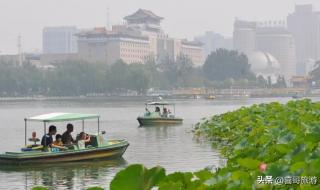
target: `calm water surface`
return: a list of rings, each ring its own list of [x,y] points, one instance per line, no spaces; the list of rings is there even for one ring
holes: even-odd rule
[[[126,100],[124,99],[107,98],[101,99],[48,100],[36,101],[0,101],[0,152],[19,150],[24,143],[24,123],[23,118],[39,114],[54,112],[68,112],[97,113],[102,116],[101,129],[106,130],[110,138],[126,139],[131,143],[122,159],[115,161],[101,161],[74,163],[36,167],[4,168],[0,169],[0,190],[5,189],[29,189],[36,185],[43,185],[57,189],[84,189],[91,186],[100,186],[108,189],[110,181],[117,172],[129,164],[138,163],[142,163],[148,167],[160,165],[166,168],[167,172],[180,171],[196,171],[210,165],[218,165],[222,162],[218,152],[211,148],[209,143],[201,141],[193,137],[190,131],[193,125],[205,117],[233,110],[243,106],[247,106],[256,103],[275,101],[286,102],[287,98],[277,99],[218,100],[211,101],[203,100],[176,100],[176,115],[180,116],[184,118],[184,122],[182,126],[159,127],[139,127],[136,117],[144,112],[144,103],[147,99],[138,98]],[[34,130],[40,137],[43,133],[42,124],[34,123],[30,123],[28,130],[28,138]],[[96,121],[86,121],[86,132],[96,133]],[[58,133],[63,133],[66,123],[55,123],[58,128]],[[81,128],[81,123],[75,122],[75,134],[79,132]]]

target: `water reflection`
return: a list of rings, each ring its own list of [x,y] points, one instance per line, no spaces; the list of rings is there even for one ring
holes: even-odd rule
[[[32,187],[40,185],[50,187],[53,189],[80,189],[91,186],[104,184],[107,185],[110,181],[116,172],[127,165],[127,161],[123,158],[116,160],[82,162],[66,163],[33,166],[16,166],[0,165],[0,171],[8,175],[20,175],[22,180],[23,175],[24,182],[21,181],[13,183],[10,183],[10,189],[21,189],[24,185],[25,189],[31,189]]]

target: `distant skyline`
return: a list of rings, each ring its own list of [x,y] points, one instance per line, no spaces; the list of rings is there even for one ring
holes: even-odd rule
[[[107,8],[109,8],[111,25],[121,23],[123,17],[133,13],[140,8],[151,10],[156,14],[165,18],[161,24],[166,33],[173,37],[193,39],[193,37],[203,34],[206,31],[214,31],[228,37],[232,37],[233,25],[235,18],[260,21],[271,20],[286,20],[287,15],[293,12],[295,4],[313,4],[316,10],[320,10],[320,0],[244,0],[240,1],[228,0],[203,0],[199,1],[187,0],[178,0],[174,1],[166,0],[137,0],[133,1],[125,0],[0,0],[0,54],[14,54],[18,52],[17,44],[19,33],[22,37],[23,52],[42,51],[42,29],[47,26],[75,26],[79,28],[91,28],[97,26],[106,26],[107,22]]]

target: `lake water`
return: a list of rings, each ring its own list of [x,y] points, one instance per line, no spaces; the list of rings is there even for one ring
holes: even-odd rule
[[[277,101],[286,102],[288,98],[231,100],[208,100],[198,99],[175,100],[176,104],[176,115],[184,118],[184,124],[179,126],[157,127],[139,127],[136,117],[144,113],[144,102],[149,99],[139,98],[109,98],[97,99],[90,99],[46,100],[30,101],[17,100],[11,101],[0,101],[0,152],[19,150],[24,143],[24,118],[35,115],[53,112],[66,112],[97,113],[101,115],[101,130],[105,130],[110,138],[127,139],[130,144],[122,159],[114,161],[97,161],[91,162],[71,163],[59,165],[52,165],[44,167],[34,166],[15,168],[6,168],[0,170],[0,189],[29,189],[36,185],[42,185],[50,187],[54,189],[84,189],[91,186],[100,186],[107,189],[111,180],[117,172],[129,164],[137,163],[141,163],[148,167],[159,165],[163,166],[167,172],[180,171],[196,171],[211,165],[218,166],[222,161],[217,150],[212,149],[209,143],[196,139],[190,131],[193,125],[200,121],[203,118],[233,110],[241,107],[263,102]],[[28,138],[34,130],[37,132],[38,137],[42,136],[43,132],[42,124],[38,123],[30,123],[28,126]],[[89,121],[84,124],[86,124],[86,132],[96,133],[96,121]],[[66,123],[55,123],[58,128],[58,133],[64,133]],[[76,135],[81,129],[81,123],[74,121]]]

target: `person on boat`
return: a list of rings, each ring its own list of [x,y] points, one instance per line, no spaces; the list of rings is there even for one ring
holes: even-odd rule
[[[52,125],[49,128],[48,134],[47,134],[42,137],[41,144],[45,149],[50,148],[54,148],[65,149],[65,147],[58,146],[53,143],[53,138],[52,136],[56,134],[57,131],[56,126]]]
[[[62,135],[58,134],[56,135],[56,139],[53,143],[53,145],[57,148],[51,148],[54,149],[57,151],[66,149],[64,146],[64,145],[62,141]]]
[[[59,146],[63,146],[62,137],[62,135],[58,134],[56,136],[56,140],[52,143],[55,145]]]
[[[73,128],[74,128],[72,124],[68,123],[70,124],[67,124],[67,130],[63,133],[62,137],[62,141],[65,146],[69,146],[74,144],[76,142],[73,138],[71,134],[73,132]]]
[[[167,108],[164,107],[163,110],[162,117],[168,117],[168,112]]]
[[[79,135],[78,145],[79,149],[84,149],[86,148],[85,144],[91,141],[90,137],[91,136],[85,133],[86,132],[81,132]]]

